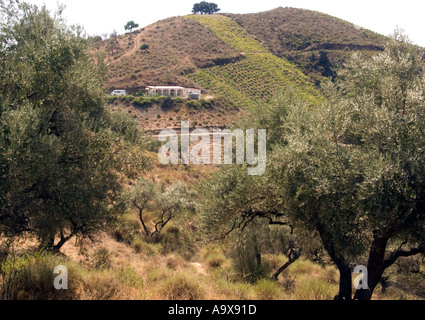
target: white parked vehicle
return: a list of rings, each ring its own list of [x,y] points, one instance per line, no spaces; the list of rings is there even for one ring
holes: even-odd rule
[[[113,96],[124,96],[126,95],[126,91],[124,90],[115,90],[110,94]]]

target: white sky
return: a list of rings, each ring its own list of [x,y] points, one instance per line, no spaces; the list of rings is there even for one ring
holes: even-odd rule
[[[381,0],[274,0],[249,1],[245,0],[206,0],[210,2],[217,3],[222,12],[231,13],[249,13],[265,11],[280,7],[291,7],[315,10],[332,15],[384,35],[390,35],[397,27],[404,30],[409,37],[414,43],[425,47],[425,0],[405,0],[401,1],[389,0],[385,1]],[[68,24],[81,24],[90,35],[100,35],[111,32],[115,29],[119,33],[124,33],[124,26],[128,20],[133,20],[143,27],[165,18],[190,14],[193,4],[202,0],[70,0],[59,0],[59,3],[67,5],[64,14]],[[27,0],[25,1],[39,5],[45,4],[53,12],[57,6],[58,0]]]

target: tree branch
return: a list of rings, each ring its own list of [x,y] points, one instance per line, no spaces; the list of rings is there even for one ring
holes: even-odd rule
[[[384,267],[385,269],[389,267],[396,262],[397,259],[401,257],[407,257],[422,253],[425,253],[425,249],[421,247],[413,248],[407,251],[399,249],[401,248],[401,247],[392,253],[390,255],[388,258],[384,260]]]

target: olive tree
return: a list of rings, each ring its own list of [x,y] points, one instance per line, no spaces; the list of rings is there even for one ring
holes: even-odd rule
[[[424,132],[425,128],[424,65],[420,50],[409,43],[403,35],[396,33],[387,45],[384,52],[378,54],[371,59],[364,59],[357,53],[340,74],[340,81],[325,86],[326,101],[320,106],[313,108],[296,105],[279,107],[286,109],[286,118],[283,122],[284,143],[275,147],[270,163],[275,183],[280,185],[288,214],[295,221],[301,221],[306,227],[317,229],[326,250],[340,271],[339,299],[352,299],[352,264],[366,264],[368,272],[367,289],[356,291],[355,299],[370,299],[385,270],[399,258],[424,253],[425,201],[425,170],[424,155],[425,147]]]
[[[247,120],[251,126],[267,130],[268,146],[268,166],[265,176],[250,178],[223,172],[215,184],[211,179],[210,198],[206,196],[211,229],[228,225],[241,227],[257,218],[267,218],[271,223],[288,224],[296,228],[317,233],[325,250],[340,272],[340,284],[337,298],[349,300],[353,298],[352,272],[355,265],[366,265],[368,272],[367,289],[358,288],[354,299],[370,299],[385,270],[401,258],[425,253],[424,239],[425,217],[425,138],[425,93],[423,53],[401,34],[397,33],[389,41],[384,51],[368,59],[356,53],[344,69],[340,71],[336,82],[324,82],[323,89],[325,97],[320,105],[311,106],[297,97],[292,89],[277,97],[271,103],[253,108]]]
[[[192,11],[192,13],[197,14],[209,14],[207,15],[213,14],[220,11],[222,9],[219,9],[217,4],[211,2],[201,1],[202,2],[196,3],[194,5]]]
[[[182,215],[183,211],[189,208],[189,194],[185,185],[180,182],[174,182],[169,186],[163,188],[155,183],[144,178],[139,178],[134,185],[122,195],[121,200],[128,208],[137,210],[143,229],[145,236],[155,241],[159,240],[161,233],[168,224]],[[152,219],[151,225],[146,224],[146,215],[149,211]]]
[[[0,212],[0,225],[4,235],[17,236],[27,233],[37,236],[42,246],[57,251],[72,237],[90,238],[113,218],[112,205],[121,188],[118,182],[119,174],[124,173],[131,167],[140,171],[146,162],[142,156],[132,159],[127,154],[128,149],[137,154],[134,145],[134,136],[127,138],[128,128],[122,128],[123,122],[116,121],[105,106],[105,96],[103,87],[104,67],[94,61],[89,53],[90,41],[79,27],[68,27],[60,22],[60,16],[52,17],[46,9],[15,1],[1,1],[0,16]]]
[[[209,179],[199,185],[199,202],[197,208],[202,224],[202,229],[208,241],[216,241],[230,245],[235,264],[235,269],[246,279],[254,280],[259,276],[264,276],[262,265],[262,254],[266,252],[271,253],[284,253],[289,261],[273,272],[273,278],[277,279],[280,274],[303,255],[308,257],[311,253],[321,249],[317,241],[311,241],[318,237],[314,232],[302,233],[297,226],[290,221],[285,209],[284,200],[278,185],[276,185],[268,174],[261,176],[251,176],[247,174],[246,167],[233,165],[231,166],[224,166]]]
[[[131,32],[132,32],[133,29],[137,29],[139,26],[140,25],[136,23],[132,20],[128,22],[127,22],[125,26],[124,27],[127,32],[127,30]]]

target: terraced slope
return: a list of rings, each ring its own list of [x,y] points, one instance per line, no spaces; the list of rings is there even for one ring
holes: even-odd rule
[[[250,37],[245,30],[230,18],[222,15],[215,15],[211,16],[192,16],[188,18],[196,20],[233,48],[238,50],[244,55],[244,59],[224,65],[201,69],[188,77],[223,99],[227,99],[239,107],[248,107],[257,102],[264,102],[268,100],[278,91],[290,86],[298,90],[300,95],[312,103],[316,102],[320,99],[317,91],[307,77],[291,63],[274,55],[257,41]]]
[[[300,67],[303,72],[316,80],[320,80],[321,76],[332,76],[332,68],[337,66],[344,62],[353,50],[359,50],[370,54],[383,49],[386,37],[348,22],[329,15],[309,10],[293,8],[279,8],[269,11],[250,14],[224,14],[231,18],[252,37],[257,40],[274,54],[292,61]]]

